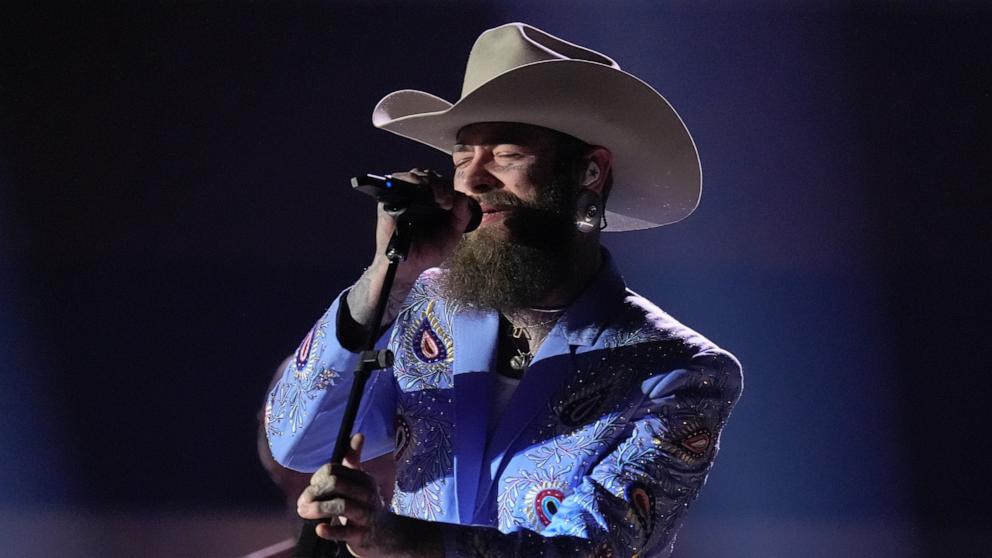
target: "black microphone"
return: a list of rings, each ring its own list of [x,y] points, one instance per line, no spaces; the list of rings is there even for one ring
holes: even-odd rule
[[[375,198],[379,202],[383,203],[386,211],[394,215],[405,214],[412,218],[439,218],[448,212],[440,207],[434,199],[432,191],[420,185],[396,178],[390,175],[381,176],[370,174],[351,178],[351,185],[355,190]],[[480,225],[482,217],[481,207],[473,198],[468,198],[468,205],[471,216],[464,232],[470,232],[476,229]]]

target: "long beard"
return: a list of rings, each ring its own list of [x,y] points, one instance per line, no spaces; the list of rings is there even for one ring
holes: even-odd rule
[[[536,203],[525,203],[514,196],[501,192],[484,194],[481,201],[516,206],[501,224],[481,228],[464,236],[444,265],[447,269],[442,285],[447,298],[470,306],[500,310],[538,306],[554,288],[569,280],[574,262],[577,232],[571,208],[574,204],[573,189],[556,180]]]

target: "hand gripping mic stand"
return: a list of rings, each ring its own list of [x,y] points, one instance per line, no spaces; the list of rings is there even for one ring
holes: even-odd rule
[[[402,209],[393,210],[389,207],[389,212],[395,215],[399,214],[396,220],[396,227],[385,254],[389,262],[377,302],[374,315],[365,346],[355,370],[353,381],[331,459],[331,463],[341,464],[350,447],[350,440],[357,412],[359,408],[366,383],[373,371],[391,366],[393,362],[393,354],[389,349],[377,350],[373,349],[380,334],[383,319],[389,296],[398,266],[407,256],[410,245],[412,229],[414,224],[413,218]],[[315,531],[318,524],[329,522],[325,520],[305,520],[294,554],[294,558],[342,558],[352,556],[344,542],[329,541],[318,536]]]

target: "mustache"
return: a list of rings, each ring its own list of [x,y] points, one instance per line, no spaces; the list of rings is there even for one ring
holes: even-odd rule
[[[569,213],[563,206],[550,199],[524,200],[513,194],[502,190],[498,190],[470,196],[482,206],[500,206],[518,209],[521,214],[526,214],[534,217]]]
[[[473,199],[481,205],[503,206],[510,207],[529,207],[533,206],[511,193],[503,191],[494,191],[472,196]]]

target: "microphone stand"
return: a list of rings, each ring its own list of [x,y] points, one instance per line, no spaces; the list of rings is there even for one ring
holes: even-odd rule
[[[331,463],[341,464],[350,447],[350,441],[356,417],[366,384],[373,371],[391,366],[393,362],[393,354],[389,349],[375,350],[389,296],[398,266],[407,256],[410,245],[413,219],[404,212],[396,219],[396,227],[385,254],[389,262],[375,309],[374,315],[365,345],[355,369],[353,381],[331,459]],[[352,556],[343,541],[330,541],[317,536],[315,530],[318,524],[329,522],[325,520],[305,520],[293,557],[298,558],[344,558]]]

